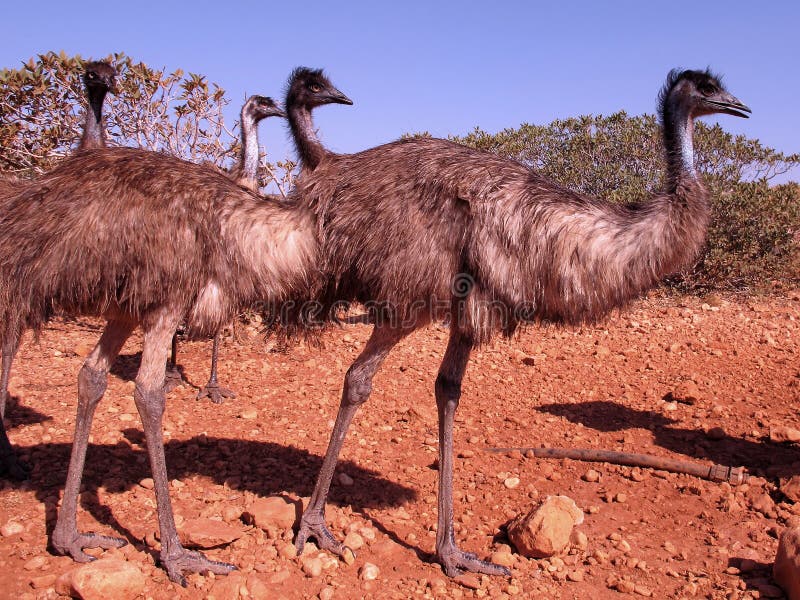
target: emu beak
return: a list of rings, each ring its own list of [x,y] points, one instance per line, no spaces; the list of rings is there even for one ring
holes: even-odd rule
[[[272,116],[286,118],[287,116],[286,112],[280,107],[276,105],[276,106],[270,108],[269,112],[269,116]]]
[[[724,94],[720,94],[717,100],[707,99],[706,101],[719,112],[743,118],[750,118],[748,113],[752,113],[751,109],[740,101],[735,97],[726,93]]]
[[[348,105],[353,105],[353,101],[337,89],[333,88],[325,94],[325,100],[329,103],[336,103]]]

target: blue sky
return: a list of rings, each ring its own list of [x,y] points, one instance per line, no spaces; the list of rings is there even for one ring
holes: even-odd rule
[[[800,152],[800,79],[798,75],[800,2],[645,2],[508,2],[436,1],[368,2],[204,2],[181,3],[138,1],[124,5],[106,2],[7,2],[2,11],[5,23],[0,41],[0,67],[15,67],[31,56],[51,50],[98,58],[118,50],[154,66],[203,73],[226,89],[233,100],[232,119],[246,95],[257,93],[280,97],[289,71],[299,65],[324,68],[337,86],[354,100],[355,106],[326,106],[315,113],[322,140],[335,151],[353,152],[395,139],[404,133],[427,130],[438,136],[466,133],[477,126],[491,132],[526,122],[542,124],[558,118],[590,113],[606,114],[622,109],[633,115],[654,111],[656,94],[670,68],[710,67],[724,75],[728,89],[754,110],[750,121],[723,116],[718,119],[726,130],[756,138],[786,153]],[[284,127],[272,119],[261,126],[261,140],[273,160],[292,152]]]

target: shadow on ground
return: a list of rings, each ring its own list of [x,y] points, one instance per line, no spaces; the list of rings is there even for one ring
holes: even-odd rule
[[[562,417],[574,423],[580,423],[587,427],[604,432],[622,431],[637,428],[651,430],[654,443],[673,452],[731,467],[743,466],[750,474],[774,477],[786,477],[800,473],[800,448],[794,445],[774,443],[767,438],[751,440],[725,435],[718,439],[710,439],[703,430],[674,427],[675,421],[657,412],[636,410],[610,401],[592,401],[573,404],[548,404],[537,407],[538,411]]]

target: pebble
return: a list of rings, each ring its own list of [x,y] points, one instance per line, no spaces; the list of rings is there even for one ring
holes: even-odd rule
[[[303,573],[310,577],[317,577],[321,575],[323,568],[323,564],[320,558],[313,557],[315,558],[306,558],[302,560],[302,569]]]
[[[348,487],[354,485],[354,480],[350,476],[343,472],[342,472],[337,475],[337,481],[343,486]]]
[[[343,541],[344,545],[353,550],[357,550],[363,547],[364,543],[363,537],[358,533],[354,531],[350,531],[345,537]]]
[[[21,524],[15,521],[9,521],[0,528],[0,534],[4,537],[9,537],[21,534],[25,531],[25,527]]]
[[[585,481],[594,483],[600,481],[600,473],[594,469],[590,469],[581,477]]]
[[[42,556],[37,556],[27,561],[23,564],[23,569],[28,571],[32,571],[40,569],[45,566],[48,562],[46,557]]]
[[[375,564],[367,562],[359,570],[359,576],[362,580],[367,581],[372,581],[378,578],[380,571],[378,567]]]
[[[518,487],[520,483],[520,479],[517,477],[509,477],[504,480],[504,486],[509,489],[514,489]]]

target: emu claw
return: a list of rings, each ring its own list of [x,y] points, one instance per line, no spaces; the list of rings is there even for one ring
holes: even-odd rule
[[[20,460],[12,454],[13,455],[0,457],[0,477],[6,477],[11,480],[22,481],[29,479],[32,469],[30,465]]]
[[[221,404],[225,398],[229,398],[236,399],[236,393],[229,389],[218,385],[217,383],[209,383],[198,391],[197,398],[199,400],[208,397],[214,404]]]
[[[205,573],[211,572],[217,575],[225,575],[237,569],[235,565],[219,561],[209,559],[199,552],[195,551],[187,550],[181,547],[178,552],[174,553],[170,556],[161,556],[160,561],[166,570],[171,581],[178,583],[183,587],[187,587],[187,581],[183,574],[185,572],[206,574]]]
[[[54,532],[53,536],[52,545],[53,549],[60,555],[70,555],[77,562],[83,563],[94,561],[94,557],[83,552],[83,548],[101,548],[106,549],[123,547],[128,543],[126,540],[100,534],[90,533],[77,534],[67,541],[60,540],[58,534]]]
[[[449,548],[451,549],[441,551],[437,553],[438,559],[445,573],[448,577],[455,578],[468,572],[480,573],[490,575],[498,575],[510,577],[511,573],[509,569],[503,566],[479,559],[476,554],[465,552],[456,547]]]
[[[313,537],[317,542],[319,548],[329,551],[338,556],[342,557],[347,549],[355,555],[353,551],[335,538],[325,525],[323,516],[308,516],[304,514],[301,519],[300,526],[295,542],[295,546],[298,556],[302,554],[305,543],[309,537]]]
[[[171,366],[166,369],[163,388],[164,392],[167,393],[184,384],[183,376],[177,366]]]

